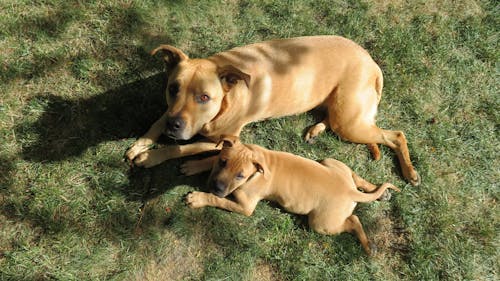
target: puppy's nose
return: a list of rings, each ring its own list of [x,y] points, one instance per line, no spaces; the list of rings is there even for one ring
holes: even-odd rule
[[[184,130],[185,124],[184,120],[180,117],[172,117],[167,120],[166,127],[169,132],[176,132]]]
[[[217,180],[214,183],[213,188],[215,193],[219,194],[223,193],[226,187],[226,184],[224,182]]]

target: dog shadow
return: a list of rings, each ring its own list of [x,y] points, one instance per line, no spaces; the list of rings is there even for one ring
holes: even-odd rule
[[[182,185],[192,186],[196,189],[204,189],[206,179],[201,176],[186,177],[180,173],[179,165],[187,159],[172,159],[150,169],[131,166],[124,160],[125,144],[144,134],[151,125],[166,110],[166,103],[163,98],[166,81],[166,73],[160,73],[144,79],[125,84],[119,87],[91,97],[82,99],[66,99],[50,93],[39,93],[26,103],[25,114],[35,109],[42,113],[35,118],[25,115],[25,120],[34,120],[21,122],[15,129],[16,137],[24,143],[18,156],[26,161],[37,163],[57,163],[82,157],[91,149],[107,142],[114,142],[112,147],[118,149],[103,157],[98,157],[99,161],[90,164],[97,170],[98,183],[89,182],[89,189],[93,189],[102,196],[106,196],[110,198],[119,197],[130,203],[112,210],[102,215],[102,229],[117,239],[126,238],[135,233],[138,227],[143,231],[155,230],[155,219],[151,218],[150,209],[144,207],[152,205],[166,192]],[[21,217],[13,212],[15,206],[7,205],[0,207],[0,213],[17,220],[26,220],[51,233],[60,231],[72,223],[71,219],[61,215],[56,218],[36,216],[24,211]],[[6,191],[13,183],[9,178],[15,171],[13,160],[5,158],[0,165],[1,179],[5,177]],[[198,141],[201,137],[197,136],[186,142],[174,141],[166,137],[161,137],[159,143],[163,145],[188,143]],[[114,173],[123,174],[126,180],[118,182],[99,176],[100,172],[104,174]],[[126,207],[142,205],[139,216],[133,215]],[[191,159],[205,157],[206,153],[186,158]],[[146,218],[142,219],[143,209],[147,209]],[[178,203],[183,201],[179,198]]]
[[[166,73],[160,73],[141,80],[132,82],[98,95],[83,99],[75,100],[63,98],[50,93],[40,93],[36,95],[28,102],[27,111],[34,107],[41,108],[42,113],[34,122],[21,122],[19,126],[15,128],[16,135],[25,142],[20,155],[23,159],[31,162],[46,163],[57,162],[81,156],[90,148],[109,141],[123,141],[136,138],[144,134],[151,125],[166,110],[166,103],[164,99],[164,90],[166,86]],[[113,186],[113,189],[120,190],[128,201],[147,201],[178,185],[191,183],[199,186],[199,180],[181,176],[178,168],[181,160],[171,160],[157,167],[149,169],[134,167],[127,168],[125,160],[121,161],[116,156],[101,165],[107,165],[104,169],[113,169],[125,172],[128,178],[127,184],[120,186]],[[173,140],[161,136],[159,143],[165,145],[174,144]],[[200,138],[196,137],[186,142],[195,142]],[[185,142],[174,142],[180,145]],[[112,189],[105,186],[104,189]]]
[[[23,123],[15,129],[17,135],[25,139],[36,137],[36,140],[24,146],[21,153],[23,159],[35,162],[50,162],[59,161],[72,157],[81,155],[88,148],[94,146],[105,141],[113,141],[140,136],[159,117],[166,107],[162,92],[165,86],[165,75],[157,74],[143,80],[136,81],[87,99],[75,100],[66,99],[50,93],[39,93],[29,100],[28,105],[43,107],[43,114],[33,123]]]

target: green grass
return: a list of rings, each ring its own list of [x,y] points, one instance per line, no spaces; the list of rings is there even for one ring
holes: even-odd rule
[[[0,2],[0,280],[427,280],[498,280],[499,270],[499,137],[499,5],[493,1],[324,1],[192,1],[28,1],[8,0]],[[251,124],[243,130],[242,140],[316,159],[334,157],[348,164],[355,172],[374,183],[391,182],[403,189],[391,201],[360,204],[356,210],[371,240],[378,246],[378,254],[368,259],[352,235],[323,236],[311,231],[302,217],[283,212],[273,204],[261,202],[251,218],[215,209],[189,210],[181,201],[186,192],[204,188],[206,176],[180,177],[178,167],[183,160],[173,160],[151,169],[131,169],[121,158],[129,145],[151,125],[164,110],[162,61],[149,56],[148,52],[162,42],[175,45],[194,57],[203,57],[229,48],[266,39],[318,34],[335,34],[351,38],[367,49],[384,71],[385,83],[383,98],[379,108],[378,123],[381,127],[405,131],[413,161],[423,180],[421,187],[411,187],[402,180],[394,153],[384,147],[381,161],[372,161],[365,146],[343,142],[331,133],[322,134],[314,146],[302,142],[303,129],[315,122],[312,113]]]

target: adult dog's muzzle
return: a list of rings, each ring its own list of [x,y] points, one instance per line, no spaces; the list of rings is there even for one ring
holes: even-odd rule
[[[166,135],[174,139],[182,139],[182,134],[186,127],[186,123],[181,117],[177,116],[176,117],[172,117],[167,119],[165,131]]]

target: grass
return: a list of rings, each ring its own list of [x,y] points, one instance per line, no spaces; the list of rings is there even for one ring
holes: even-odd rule
[[[0,280],[499,280],[499,156],[498,42],[499,10],[495,1],[358,1],[324,0],[279,2],[262,0],[236,1],[29,1],[5,0],[0,6]],[[314,115],[306,114],[251,124],[241,134],[245,141],[315,159],[337,157],[373,183],[392,182],[403,189],[391,201],[360,204],[356,210],[379,254],[367,259],[356,239],[350,235],[322,236],[311,231],[302,217],[283,212],[274,205],[262,201],[251,218],[211,208],[191,211],[181,203],[185,192],[204,188],[206,176],[180,177],[177,166],[185,160],[173,160],[151,169],[130,169],[122,159],[124,151],[164,110],[162,63],[147,52],[161,43],[172,44],[186,51],[192,57],[203,57],[229,48],[267,39],[315,34],[335,34],[351,38],[369,50],[384,72],[385,88],[377,119],[380,127],[403,130],[408,138],[411,157],[424,182],[416,188],[403,182],[393,152],[382,147],[383,159],[373,162],[365,146],[340,141],[333,133],[322,134],[312,147],[302,141],[303,129],[314,122]]]

